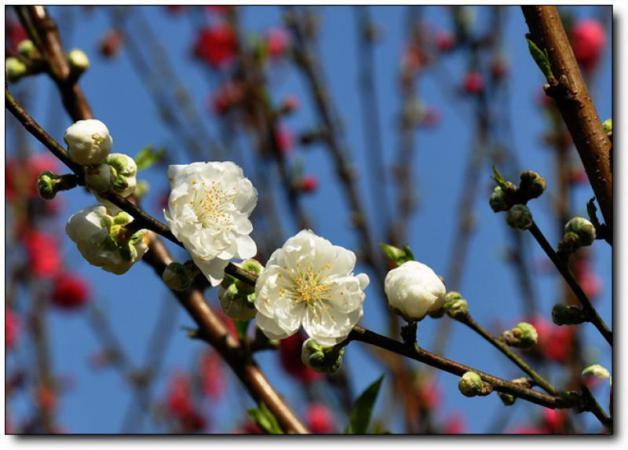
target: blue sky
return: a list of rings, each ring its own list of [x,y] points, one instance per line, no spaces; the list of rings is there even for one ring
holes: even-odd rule
[[[428,70],[416,87],[422,101],[441,110],[441,121],[436,128],[417,130],[413,181],[421,203],[409,226],[410,244],[418,259],[445,275],[456,225],[456,209],[468,153],[473,137],[474,113],[470,103],[451,94],[434,71]],[[180,149],[182,145],[159,120],[158,112],[124,52],[114,61],[103,60],[97,53],[97,42],[112,25],[104,8],[96,8],[88,13],[75,9],[72,34],[62,35],[66,48],[81,47],[88,55],[93,65],[81,81],[96,117],[105,122],[113,135],[115,151],[133,155],[146,145],[165,145],[175,163],[191,162]],[[52,313],[50,329],[54,364],[57,373],[70,375],[75,382],[59,401],[59,420],[69,432],[117,433],[131,396],[116,370],[93,371],[88,365],[88,358],[99,346],[83,314]],[[488,206],[490,168],[486,163],[475,209],[477,228],[471,242],[461,289],[475,318],[484,325],[512,326],[521,319],[521,302],[514,273],[503,257],[509,241],[503,215],[494,215]],[[84,263],[72,243],[64,238],[64,261],[92,282],[95,302],[106,312],[127,354],[137,361],[144,359],[145,346],[167,294],[148,266],[137,264],[125,277],[108,274]],[[510,114],[514,125],[509,143],[524,167],[547,175],[549,193],[553,188],[553,153],[543,145],[540,134],[546,125],[535,102],[543,79],[529,56],[524,36],[527,31],[519,8],[507,6],[504,51],[511,64],[510,101],[504,114]],[[366,157],[359,91],[354,14],[350,7],[322,7],[321,12],[320,53],[330,93],[343,120],[346,142],[359,173],[365,173]],[[399,111],[398,68],[405,31],[405,7],[373,7],[372,16],[383,33],[375,52],[375,76],[386,161],[391,165],[396,154],[398,134],[394,120]],[[207,99],[216,82],[189,56],[195,30],[189,17],[169,15],[162,7],[146,7],[144,11],[211,131],[218,136],[214,117],[207,113]],[[322,146],[296,150],[308,171],[320,178],[320,189],[303,201],[306,209],[312,212],[317,233],[342,246],[356,250],[360,243],[349,229],[348,209],[335,179],[331,160]],[[469,432],[483,433],[504,409],[497,395],[469,399],[458,394],[456,377],[441,373],[439,381],[443,395],[442,417],[455,410],[465,415]],[[518,375],[517,369],[479,337],[455,323],[445,356],[508,378]],[[302,107],[284,123],[295,133],[316,125],[315,111],[307,98],[304,80],[291,66],[274,68],[269,77],[275,102],[292,92],[302,99]],[[60,111],[57,96],[44,77],[22,83],[37,94],[32,113],[60,141],[70,118],[48,111]],[[161,393],[168,374],[175,368],[188,368],[202,345],[187,338],[181,327],[169,343],[165,364],[156,389]],[[223,402],[212,406],[213,430],[230,431],[244,414],[240,404],[253,405],[233,380]],[[365,353],[360,344],[353,343],[344,361],[353,376],[356,394],[380,375],[381,370]],[[591,92],[602,119],[612,116],[612,68],[610,51],[606,51]],[[603,278],[604,292],[596,304],[606,321],[611,322],[611,250],[598,240],[594,248],[595,271]],[[277,366],[273,353],[259,354],[259,363],[290,404],[302,411],[305,405],[302,395]],[[281,23],[280,9],[273,7],[246,7],[243,12],[246,31],[258,33]],[[165,167],[156,167],[142,174],[152,187],[145,204],[151,213],[164,220],[156,205],[166,186]],[[557,293],[557,278],[535,273],[534,282],[543,314],[548,318]],[[368,288],[363,325],[378,331],[385,332],[377,286]],[[548,195],[530,205],[536,219],[553,243],[557,241]],[[590,327],[585,327],[590,360],[610,367],[608,348]],[[87,194],[77,190],[63,195],[66,215],[94,202]],[[463,54],[447,56],[445,66],[452,80],[461,80],[467,63]],[[443,7],[426,7],[423,20],[447,29],[450,21]],[[441,321],[427,319],[419,327],[419,342],[429,347]],[[519,402],[513,408],[513,425],[526,415],[539,414],[541,408]],[[584,215],[586,202],[592,195],[589,187],[577,187],[574,211]],[[486,8],[476,8],[476,28],[484,31],[487,20]],[[290,235],[298,231],[285,210],[282,215],[285,231]],[[524,236],[536,261],[543,255],[528,235]],[[387,412],[391,431],[400,431],[400,418]],[[177,315],[177,327],[194,325],[182,310]],[[577,17],[598,13],[590,8],[571,8]],[[246,153],[252,143],[243,137],[234,144]],[[361,193],[367,197],[367,176],[359,177]],[[397,402],[390,399],[378,403],[376,413]],[[376,214],[380,205],[367,201],[369,213]],[[143,433],[156,431],[150,421],[144,421]],[[18,415],[26,406],[19,400],[13,407]],[[58,19],[61,6],[50,9]],[[388,189],[389,200],[394,201],[394,190]],[[63,222],[54,226],[63,233]],[[600,399],[609,398],[602,390]],[[12,152],[10,139],[6,152]]]

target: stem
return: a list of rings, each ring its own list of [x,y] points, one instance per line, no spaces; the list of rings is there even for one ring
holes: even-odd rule
[[[612,236],[613,212],[611,143],[602,126],[564,29],[558,10],[555,6],[523,6],[522,10],[534,42],[547,52],[555,80],[546,93],[553,97],[572,137],[602,211],[603,216]]]
[[[571,289],[582,306],[585,312],[588,316],[588,321],[594,325],[611,346],[613,342],[613,334],[607,325],[599,315],[582,289],[572,275],[564,261],[558,255],[554,250],[534,221],[529,230],[563,277],[568,285]]]
[[[466,318],[458,319],[459,322],[464,324],[481,336],[492,345],[500,351],[534,380],[535,383],[549,393],[549,394],[556,395],[557,391],[551,383],[550,383],[533,369],[515,352],[502,340],[493,336],[484,328],[468,315]]]

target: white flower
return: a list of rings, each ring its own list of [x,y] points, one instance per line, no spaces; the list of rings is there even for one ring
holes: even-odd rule
[[[257,192],[250,181],[243,176],[242,168],[231,162],[198,162],[187,165],[170,165],[168,172],[171,189],[168,205],[168,210],[164,212],[171,231],[183,244],[190,253],[193,260],[213,286],[217,286],[224,277],[224,269],[232,258],[244,259],[253,257],[257,251],[256,245],[249,235],[253,228],[248,218],[257,203]]]
[[[320,237],[308,230],[304,230],[285,242],[284,246],[272,254],[264,270],[257,280],[255,289],[256,325],[271,339],[282,339],[294,334],[302,324],[309,336],[324,346],[331,346],[345,339],[363,315],[364,290],[368,285],[369,279],[366,274],[353,275],[356,259],[355,253],[344,248],[332,245],[329,241]]]
[[[68,146],[69,157],[75,162],[82,165],[96,165],[104,162],[111,149],[113,141],[108,129],[105,124],[98,120],[92,119],[87,120],[80,120],[76,122],[67,129],[64,135],[64,140]]]
[[[90,264],[102,268],[106,271],[118,274],[125,273],[136,261],[142,257],[147,250],[147,232],[143,230],[138,231],[129,237],[124,232],[124,226],[133,221],[132,217],[126,213],[122,212],[113,217],[109,215],[104,205],[97,205],[82,210],[71,216],[66,225],[66,234],[75,242],[80,253]]]
[[[421,320],[427,314],[438,309],[443,305],[446,292],[445,285],[429,266],[416,261],[409,261],[388,272],[385,279],[385,292],[390,308],[409,321]]]

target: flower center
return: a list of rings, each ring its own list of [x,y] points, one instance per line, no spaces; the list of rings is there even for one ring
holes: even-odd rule
[[[212,225],[225,226],[231,223],[231,217],[226,210],[226,206],[231,200],[231,196],[224,192],[216,182],[212,182],[192,203],[193,208],[197,216],[199,222],[205,227]]]
[[[294,289],[299,299],[304,302],[309,304],[323,300],[324,300],[332,285],[323,283],[321,279],[321,275],[319,273],[315,273],[310,267],[304,271],[299,270],[294,279]]]

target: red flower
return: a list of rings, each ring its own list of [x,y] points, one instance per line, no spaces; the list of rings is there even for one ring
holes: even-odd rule
[[[109,30],[101,40],[99,44],[99,51],[101,55],[105,58],[112,58],[116,56],[120,50],[123,43],[123,37],[121,33],[116,30]]]
[[[327,407],[321,404],[310,404],[306,412],[306,420],[311,431],[316,434],[326,434],[334,432],[334,420],[330,411]]]
[[[53,305],[63,309],[70,310],[78,309],[87,302],[89,295],[89,288],[87,282],[82,278],[74,274],[68,273],[64,273],[55,278],[51,297]]]
[[[574,331],[572,326],[557,326],[546,321],[542,318],[538,317],[529,321],[537,329],[538,337],[538,342],[537,347],[543,356],[549,360],[559,363],[564,363],[571,353],[573,346]]]
[[[201,380],[203,393],[208,397],[215,400],[220,398],[225,389],[225,377],[220,356],[214,351],[208,350],[201,356],[200,363]]]
[[[592,300],[600,295],[602,288],[602,280],[592,271],[589,254],[585,252],[579,252],[574,259],[572,265],[572,269],[574,276],[585,293]]]
[[[422,409],[429,410],[435,409],[441,402],[442,395],[439,387],[437,383],[434,379],[422,377],[417,380],[417,395],[419,404]]]
[[[560,433],[564,431],[565,424],[567,417],[565,410],[558,410],[547,408],[545,408],[543,414],[543,421],[544,427],[548,433],[556,434],[554,433]]]
[[[472,71],[467,73],[464,79],[463,84],[463,88],[466,93],[471,94],[475,94],[479,93],[484,90],[485,84],[482,75],[478,72]]]
[[[205,28],[201,30],[196,41],[194,50],[196,57],[203,61],[213,68],[219,68],[230,62],[235,56],[237,48],[237,38],[235,33],[229,24],[218,24],[211,27]]]
[[[58,248],[57,242],[54,236],[37,230],[26,231],[22,238],[26,252],[28,264],[34,277],[51,278],[59,273],[61,266],[61,259]]]
[[[285,30],[281,28],[273,28],[268,31],[266,37],[266,44],[268,53],[270,57],[274,58],[278,58],[283,56],[289,48],[291,43],[289,34]]]
[[[589,71],[595,68],[599,60],[601,54],[606,44],[606,35],[605,30],[601,23],[592,19],[585,19],[576,23],[572,29],[571,35],[572,41],[572,47],[576,58],[585,71]]]
[[[287,128],[283,126],[279,126],[275,133],[276,135],[276,139],[279,150],[283,155],[288,155],[292,150],[294,145],[294,141],[292,133]]]
[[[19,323],[17,317],[8,307],[5,311],[5,345],[7,351],[11,350],[15,347],[17,339],[19,328]]]
[[[310,193],[315,192],[318,186],[318,178],[312,175],[305,175],[301,181],[300,188],[301,191],[305,193]]]
[[[191,413],[194,409],[191,397],[191,391],[188,377],[182,373],[176,373],[170,380],[167,392],[167,407],[169,413],[178,418],[182,418]]]
[[[223,84],[220,88],[215,91],[211,101],[211,107],[215,114],[219,115],[223,115],[236,105],[243,99],[244,91],[241,83],[230,81]]]
[[[459,413],[453,413],[447,418],[443,427],[443,433],[448,434],[461,434],[466,432],[466,422],[463,416]]]
[[[29,38],[25,30],[19,22],[11,21],[6,24],[6,39],[8,50],[11,54],[16,54],[18,44],[22,41]]]
[[[282,368],[289,374],[299,381],[308,384],[322,378],[323,375],[304,365],[301,359],[301,351],[302,345],[306,338],[300,331],[291,336],[280,341],[279,350],[278,354]]]
[[[453,49],[455,42],[454,36],[450,33],[446,31],[436,31],[435,42],[436,46],[440,52],[447,52]]]

